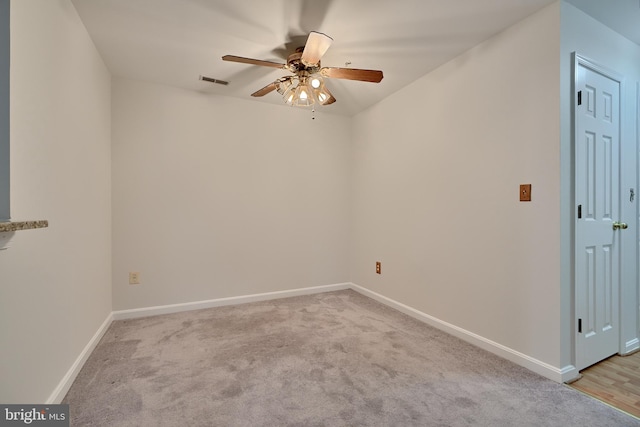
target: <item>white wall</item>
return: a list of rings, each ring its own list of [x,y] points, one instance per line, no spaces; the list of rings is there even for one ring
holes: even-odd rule
[[[561,87],[561,150],[562,220],[568,224],[573,224],[572,149],[571,129],[572,123],[571,109],[572,103],[572,52],[576,52],[624,76],[622,131],[622,169],[631,173],[622,175],[621,186],[623,190],[622,216],[621,220],[630,224],[629,232],[621,233],[623,248],[623,263],[632,267],[625,270],[621,295],[622,331],[623,343],[632,342],[638,337],[637,318],[638,297],[637,292],[637,260],[638,224],[637,203],[628,203],[628,188],[635,188],[638,195],[637,176],[632,172],[636,170],[637,152],[636,125],[637,121],[636,86],[640,78],[640,47],[592,18],[568,3],[562,2],[561,9],[561,61],[560,65]],[[562,359],[563,365],[571,364],[574,356],[573,329],[573,294],[571,246],[571,227],[564,227],[562,237],[562,344]]]
[[[9,155],[10,149],[9,142],[9,113],[10,109],[9,100],[9,87],[10,81],[9,77],[10,55],[10,0],[2,0],[0,3],[0,221],[8,221],[10,218],[10,180]]]
[[[567,116],[570,95],[567,52],[577,49],[596,60],[614,61],[612,67],[631,76],[629,90],[639,78],[640,52],[568,4],[556,3],[453,60],[353,119],[319,113],[313,122],[309,112],[122,79],[112,81],[69,0],[12,1],[11,163],[12,218],[50,220],[49,229],[18,232],[11,249],[0,253],[0,402],[44,402],[112,309],[119,310],[235,296],[351,281],[559,369],[572,362],[571,332],[570,211],[570,151]],[[533,202],[518,202],[518,185],[533,183]],[[142,285],[128,285],[129,271],[141,272]],[[382,261],[383,275],[374,274],[374,261]]]
[[[448,63],[354,118],[354,151],[352,231],[352,282],[555,367],[560,368],[560,281],[559,48],[560,27],[559,4],[555,3]],[[519,184],[532,183],[532,203],[519,202]],[[381,260],[383,275],[375,275],[374,261]]]
[[[44,403],[111,311],[110,194],[110,76],[69,0],[13,0],[11,4],[11,183],[12,218],[16,220],[48,219],[51,226],[46,229],[17,232],[10,249],[0,253],[0,403]]]
[[[113,84],[112,102],[113,134],[112,159],[113,183],[113,301],[116,310],[171,304],[339,283],[348,281],[348,237],[351,126],[349,118],[317,113],[314,121],[310,111],[280,107],[117,78]],[[128,272],[140,272],[141,285],[128,285]]]

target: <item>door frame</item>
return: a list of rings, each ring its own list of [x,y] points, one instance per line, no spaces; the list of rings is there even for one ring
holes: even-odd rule
[[[626,110],[623,100],[625,91],[624,76],[574,51],[572,57],[572,116],[572,130],[571,134],[572,142],[572,196],[573,211],[572,232],[573,296],[573,332],[572,330],[574,352],[573,357],[573,364],[577,367],[580,334],[578,330],[578,311],[579,303],[578,299],[577,266],[578,259],[577,234],[577,183],[576,152],[578,121],[577,107],[578,97],[578,73],[580,65],[613,80],[619,83],[619,110],[620,114],[619,129],[620,142],[618,179],[619,177],[619,192],[618,199],[620,216],[619,221],[623,221],[624,212],[622,200],[625,181],[623,177],[623,164],[622,159],[625,148],[624,139],[626,135],[623,122]],[[618,354],[625,354],[636,349],[629,350],[629,346],[623,337],[623,295],[622,283],[626,276],[623,260],[623,255],[628,239],[627,235],[620,233],[620,250],[619,259],[620,277],[618,287]],[[640,314],[637,309],[639,304],[635,304],[636,310],[634,329],[636,338],[640,329]],[[635,180],[634,180],[634,189],[639,188]],[[637,220],[629,223],[636,224]],[[633,235],[638,233],[629,233]]]
[[[625,348],[622,348],[622,354],[626,354],[636,351],[640,346],[640,340],[637,338],[640,337],[640,212],[638,208],[640,205],[639,195],[640,187],[640,81],[636,82],[635,105],[635,121],[634,125],[635,135],[635,145],[634,149],[635,153],[635,177],[634,184],[637,196],[633,214],[633,223],[636,229],[634,236],[634,246],[637,251],[633,255],[634,263],[635,268],[633,272],[634,275],[633,280],[636,286],[636,294],[634,299],[635,309],[635,320],[634,329],[636,338],[635,339],[636,343],[633,349],[630,349],[630,342],[625,343]]]

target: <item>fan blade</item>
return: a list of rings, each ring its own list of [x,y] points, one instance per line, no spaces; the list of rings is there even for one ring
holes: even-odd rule
[[[320,69],[320,73],[324,76],[330,78],[344,79],[378,83],[383,79],[383,72],[379,70],[374,70],[354,69],[348,68],[327,67]]]
[[[317,65],[322,57],[330,46],[333,40],[332,38],[322,33],[314,31],[310,32],[301,57],[301,61],[306,65]]]
[[[260,97],[265,95],[271,92],[276,89],[276,82],[273,82],[268,85],[250,95],[253,97]]]
[[[324,91],[329,95],[329,99],[322,104],[323,105],[328,105],[332,104],[336,102],[336,99],[326,86],[325,84]]]
[[[285,68],[285,64],[277,63],[269,61],[253,59],[231,55],[226,55],[222,57],[222,60],[227,61],[242,63],[254,65],[264,66],[283,69]]]

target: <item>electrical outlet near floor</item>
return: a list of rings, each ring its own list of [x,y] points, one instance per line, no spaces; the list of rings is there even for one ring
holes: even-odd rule
[[[376,262],[376,274],[381,274],[381,262],[377,261],[379,262]]]
[[[130,272],[129,275],[129,284],[131,285],[135,285],[140,284],[140,273],[138,272]]]

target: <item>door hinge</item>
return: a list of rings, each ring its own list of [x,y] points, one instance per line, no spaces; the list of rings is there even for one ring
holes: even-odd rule
[[[582,205],[578,205],[577,212],[578,219],[581,219],[582,217]]]
[[[578,91],[577,98],[577,105],[581,105],[582,103],[582,91]]]
[[[578,333],[582,333],[582,319],[578,319]]]

